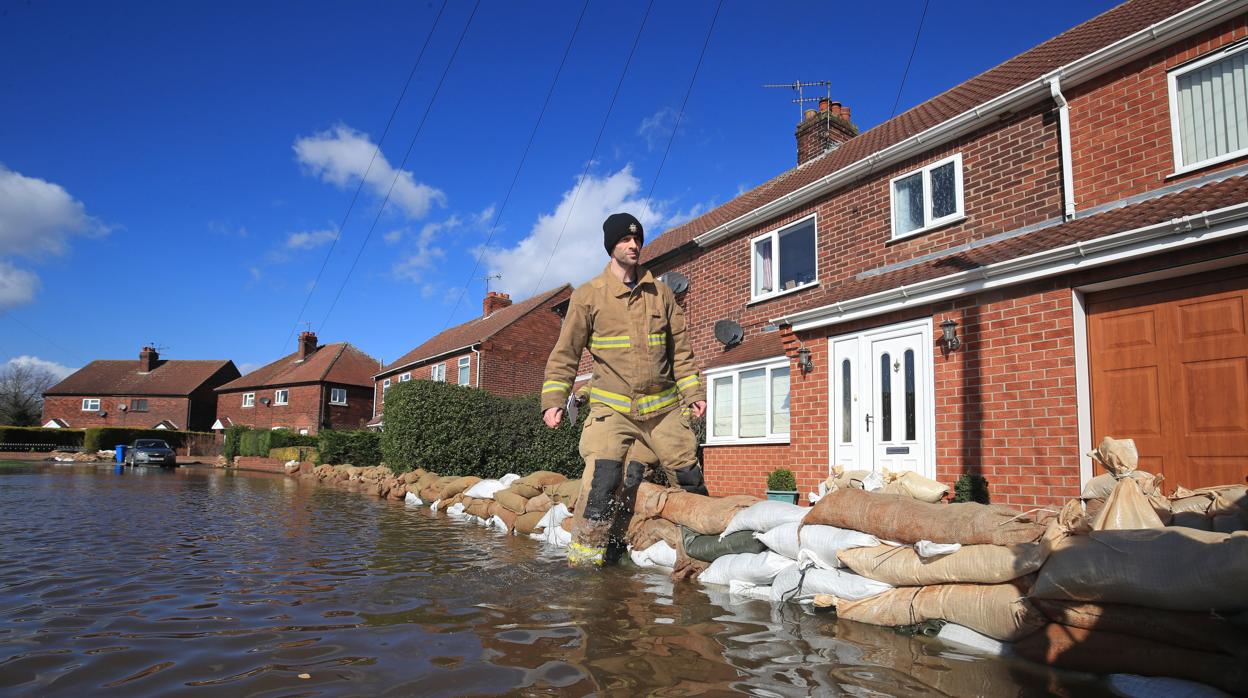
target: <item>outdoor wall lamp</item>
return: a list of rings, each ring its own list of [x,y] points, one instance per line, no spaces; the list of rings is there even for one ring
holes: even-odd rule
[[[962,345],[962,341],[957,335],[957,322],[952,319],[947,319],[940,323],[940,325],[942,331],[941,342],[946,352],[952,352],[958,349]]]
[[[811,359],[811,350],[803,345],[797,350],[798,360],[798,366],[803,374],[810,373],[815,368]]]

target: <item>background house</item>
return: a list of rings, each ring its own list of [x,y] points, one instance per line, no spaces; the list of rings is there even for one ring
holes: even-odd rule
[[[232,425],[245,425],[260,429],[287,428],[304,434],[316,434],[322,429],[353,429],[362,427],[372,414],[372,377],[380,366],[379,362],[348,343],[340,343],[318,346],[316,334],[304,331],[299,337],[299,348],[294,352],[218,388],[217,429]]]
[[[380,427],[383,423],[384,394],[391,385],[414,379],[434,380],[481,388],[498,395],[515,396],[538,393],[541,387],[546,361],[559,335],[561,317],[555,310],[571,296],[572,287],[566,284],[514,304],[507,293],[489,292],[484,299],[482,316],[441,332],[385,367],[375,377],[376,413],[369,426]]]
[[[798,167],[651,241],[642,254],[655,274],[677,270],[691,281],[681,298],[710,395],[705,469],[713,493],[758,492],[773,467],[793,467],[804,491],[812,489],[837,463],[848,468],[914,470],[950,484],[963,474],[985,475],[994,501],[1026,506],[1051,504],[1076,495],[1094,470],[1085,453],[1104,435],[1135,438],[1144,470],[1163,473],[1169,487],[1243,482],[1248,473],[1248,142],[1248,111],[1245,107],[1248,22],[1242,3],[1183,0],[1132,0],[859,135],[845,106],[826,100],[797,126]]]
[[[239,372],[231,360],[162,360],[154,347],[144,346],[137,360],[95,360],[44,392],[43,421],[45,426],[74,428],[103,427],[158,428],[199,431],[208,431],[215,417],[217,401],[215,388],[239,377]]]

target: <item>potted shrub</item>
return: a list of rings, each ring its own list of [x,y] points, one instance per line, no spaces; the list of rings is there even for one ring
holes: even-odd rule
[[[769,473],[767,480],[767,499],[797,504],[798,494],[795,476],[790,469],[778,468]]]

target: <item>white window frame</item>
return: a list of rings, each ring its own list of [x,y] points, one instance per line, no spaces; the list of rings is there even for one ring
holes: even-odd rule
[[[796,292],[819,284],[818,242],[819,238],[817,214],[812,214],[798,220],[757,236],[751,239],[748,250],[750,262],[749,288],[750,292],[750,303],[761,301]],[[780,254],[779,247],[779,240],[787,231],[806,224],[808,221],[814,226],[815,234],[814,238],[815,276],[814,280],[788,289],[779,289],[759,294],[755,294],[756,262],[755,246],[761,240],[770,239],[772,248],[772,280],[778,287]]]
[[[1200,59],[1173,69],[1167,75],[1172,144],[1173,150],[1174,176],[1242,157],[1248,153],[1248,145],[1235,151],[1187,165],[1183,165],[1182,141],[1179,120],[1177,81],[1179,77],[1212,64],[1232,57],[1237,54],[1248,50],[1248,43],[1238,43],[1218,50]]]
[[[412,377],[410,372],[405,372],[399,376],[399,382],[406,382],[410,381]]]
[[[255,393],[253,392],[243,393],[241,406],[244,408],[250,408],[254,407],[255,403]]]
[[[470,371],[471,359],[468,355],[458,358],[457,365],[457,385],[468,386],[471,382],[471,369]]]
[[[789,444],[792,427],[792,410],[790,401],[790,433],[773,433],[771,402],[771,383],[773,370],[786,368],[790,369],[790,396],[792,388],[792,368],[787,357],[780,357],[710,369],[704,372],[703,380],[708,389],[706,419],[706,446],[741,444]],[[767,390],[766,435],[759,437],[737,437],[739,431],[740,383],[740,375],[744,372],[760,369],[767,368],[765,382]],[[731,376],[731,389],[733,394],[732,437],[718,437],[714,436],[715,404],[714,388],[716,379],[720,379]]]
[[[391,378],[386,378],[382,381],[381,390],[381,399],[384,403],[385,395],[386,393],[391,386],[392,382]]]
[[[446,382],[446,362],[442,362],[437,364],[433,364],[430,369],[431,380],[435,382]]]
[[[100,411],[101,405],[101,398],[84,398],[82,401],[81,411],[96,412]]]
[[[274,393],[274,405],[285,405],[289,404],[289,393],[288,389],[276,389]]]
[[[347,391],[345,388],[331,387],[330,398],[330,404],[342,406],[347,406]],[[341,399],[336,399],[337,395],[341,395]]]
[[[899,240],[923,234],[929,231],[966,219],[965,205],[962,155],[960,152],[893,178],[889,182],[889,215],[892,240]],[[899,233],[895,215],[896,183],[917,174],[922,174],[923,215],[925,224],[914,230]],[[931,218],[931,171],[950,163],[954,162],[955,204],[955,212],[939,218]]]

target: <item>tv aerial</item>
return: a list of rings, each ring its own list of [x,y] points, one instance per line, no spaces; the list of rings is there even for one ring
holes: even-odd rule
[[[776,89],[791,89],[797,93],[797,98],[790,100],[799,106],[799,124],[805,117],[805,103],[817,103],[822,99],[830,99],[830,90],[831,82],[826,80],[816,81],[805,81],[797,80],[792,83],[786,84],[764,84],[763,88]],[[807,88],[818,88],[823,87],[826,94],[822,97],[806,97],[804,93]]]

